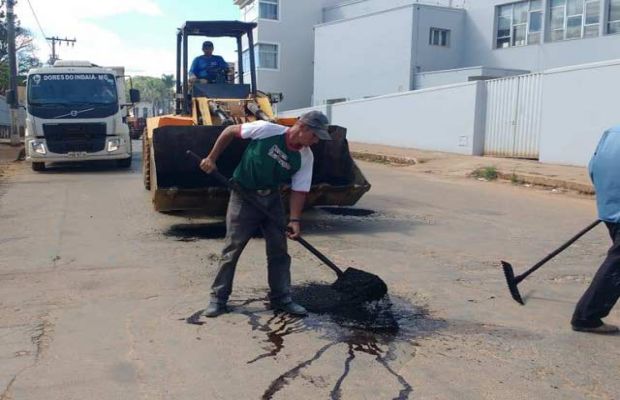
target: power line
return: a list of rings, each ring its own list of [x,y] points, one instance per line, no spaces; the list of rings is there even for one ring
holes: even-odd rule
[[[43,30],[36,13],[30,1],[31,0],[27,0],[28,3],[32,13],[39,28],[42,34],[44,39],[48,38],[47,37]],[[49,42],[46,39],[46,42],[52,51],[54,50]]]

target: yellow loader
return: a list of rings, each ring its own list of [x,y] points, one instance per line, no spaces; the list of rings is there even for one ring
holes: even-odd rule
[[[256,23],[247,23],[236,21],[188,21],[178,31],[177,40],[176,91],[176,114],[149,118],[143,136],[143,172],[145,188],[151,191],[155,210],[162,212],[189,210],[197,210],[207,215],[219,216],[225,214],[229,193],[226,187],[199,169],[195,160],[185,154],[189,150],[203,157],[209,153],[219,135],[227,125],[263,120],[289,126],[293,125],[297,119],[280,119],[274,115],[272,107],[274,97],[259,91],[256,84],[256,69],[253,34]],[[349,154],[345,127],[330,126],[331,141],[323,141],[312,147],[315,159],[312,187],[307,199],[307,206],[352,206],[370,189],[370,185]],[[216,82],[188,82],[188,36],[217,37],[230,37],[236,39],[239,57],[235,74],[224,73]],[[235,140],[218,159],[218,169],[224,175],[230,177],[240,161],[247,144],[245,140]],[[244,40],[249,50],[249,83],[244,82],[245,74],[242,53]],[[281,193],[286,197],[290,189],[284,186]]]

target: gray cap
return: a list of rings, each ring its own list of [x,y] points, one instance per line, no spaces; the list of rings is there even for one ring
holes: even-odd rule
[[[332,139],[328,131],[329,124],[329,120],[322,112],[318,111],[311,111],[302,115],[299,120],[302,123],[312,129],[317,137],[322,140],[332,140]]]

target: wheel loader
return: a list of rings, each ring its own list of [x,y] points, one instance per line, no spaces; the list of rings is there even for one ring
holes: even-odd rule
[[[200,170],[196,161],[185,154],[189,149],[204,158],[208,155],[218,136],[228,125],[263,120],[289,126],[296,122],[295,118],[284,119],[275,117],[271,104],[275,97],[257,90],[253,31],[257,24],[234,21],[187,21],[177,32],[176,93],[175,114],[148,118],[143,138],[143,175],[145,188],[151,191],[155,210],[161,212],[195,210],[207,215],[220,216],[225,214],[229,195],[228,190],[212,177]],[[312,187],[307,199],[307,206],[352,206],[370,189],[370,185],[349,154],[345,127],[331,126],[330,131],[333,141],[323,141],[311,147],[315,158]],[[214,82],[188,81],[188,40],[189,36],[216,37],[228,37],[236,39],[238,56],[236,74],[221,73],[222,78]],[[218,169],[224,175],[230,177],[237,166],[247,145],[247,140],[234,141],[218,159]],[[244,70],[242,51],[244,42],[249,50],[249,75]],[[290,188],[282,187],[283,198],[288,195]],[[249,76],[250,82],[244,81]]]

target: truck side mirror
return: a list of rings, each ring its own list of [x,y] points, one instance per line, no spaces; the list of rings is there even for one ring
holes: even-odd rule
[[[140,91],[136,89],[130,89],[129,92],[130,102],[132,103],[136,103],[140,102]]]

